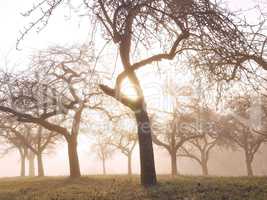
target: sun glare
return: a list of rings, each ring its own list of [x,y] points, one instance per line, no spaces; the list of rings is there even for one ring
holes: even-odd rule
[[[121,90],[123,94],[132,100],[136,100],[138,99],[137,88],[128,78],[126,79],[122,82],[122,86]]]

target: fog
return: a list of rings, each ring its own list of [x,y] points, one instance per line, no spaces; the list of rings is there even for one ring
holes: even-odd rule
[[[219,148],[215,148],[212,152],[209,164],[209,169],[210,175],[217,176],[246,176],[246,169],[243,152],[240,150],[236,152],[229,150],[223,150]],[[56,153],[44,156],[44,161],[45,171],[47,176],[64,176],[69,174],[68,164],[67,149],[66,145],[59,145],[62,147],[55,150]],[[83,175],[87,175],[102,174],[102,168],[101,161],[91,154],[88,147],[91,144],[88,142],[83,144],[83,140],[80,140],[79,155],[80,157],[81,171]],[[0,160],[0,164],[1,168],[0,173],[0,177],[8,177],[19,176],[20,172],[20,160],[18,152],[14,151]],[[107,174],[113,175],[116,174],[127,174],[127,160],[125,156],[118,152],[112,158],[107,161]],[[170,157],[166,151],[155,146],[155,152],[156,156],[155,159],[157,172],[160,174],[170,174]],[[183,175],[201,175],[201,167],[195,162],[188,158],[178,158],[178,172]],[[267,155],[267,147],[265,144],[259,151],[253,164],[255,175],[258,176],[267,175],[266,157]],[[139,164],[138,148],[136,148],[133,158],[133,173],[138,174],[140,173]]]

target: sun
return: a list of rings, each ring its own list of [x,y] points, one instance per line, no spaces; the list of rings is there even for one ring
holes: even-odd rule
[[[126,96],[130,99],[133,100],[137,100],[139,97],[138,92],[137,94],[138,87],[133,84],[127,77],[124,81],[123,79],[121,90],[122,94]]]
[[[147,107],[153,110],[157,110],[170,111],[172,110],[173,101],[171,97],[165,92],[166,88],[167,87],[174,84],[180,87],[188,85],[193,78],[193,74],[187,72],[175,73],[172,66],[168,65],[163,67],[166,69],[166,72],[161,74],[153,69],[153,66],[139,70],[136,73],[137,76],[144,94],[145,102]],[[137,92],[139,88],[133,84],[129,79],[130,78],[125,78],[121,84],[121,93],[133,101],[138,100],[139,97]]]

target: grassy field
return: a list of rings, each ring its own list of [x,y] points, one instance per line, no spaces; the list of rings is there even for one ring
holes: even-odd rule
[[[148,189],[145,189],[140,186],[138,177],[114,176],[89,176],[74,180],[70,180],[67,178],[50,177],[44,178],[23,178],[25,179],[16,178],[0,179],[0,200],[85,200],[165,200],[248,200],[267,200],[267,178],[228,178],[212,177],[208,178],[198,177],[183,176],[173,179],[163,176],[159,178],[159,185]]]

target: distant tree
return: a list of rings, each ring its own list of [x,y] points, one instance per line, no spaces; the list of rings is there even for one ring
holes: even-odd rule
[[[43,154],[51,149],[55,148],[55,144],[59,137],[58,133],[52,132],[43,128],[44,127],[39,126],[34,128],[31,127],[32,130],[30,131],[31,135],[31,140],[28,144],[27,142],[26,144],[29,149],[28,157],[29,159],[29,173],[32,177],[34,170],[34,159],[35,155],[37,157],[38,169],[38,176],[41,177],[45,175],[43,163]]]
[[[11,119],[9,120],[2,120],[0,126],[0,128],[6,132],[7,133],[7,137],[15,138],[17,143],[21,144],[24,149],[25,154],[22,151],[23,159],[29,158],[29,174],[30,176],[34,176],[34,157],[36,156],[37,157],[38,169],[38,176],[42,177],[43,175],[44,177],[43,157],[43,153],[49,149],[54,148],[55,142],[58,138],[58,134],[50,131],[46,130],[40,126],[39,126],[32,124],[22,124],[15,122],[13,122],[15,121]]]
[[[153,135],[152,139],[155,144],[162,147],[167,150],[170,155],[171,159],[171,173],[174,177],[178,174],[177,165],[177,154],[184,144],[188,141],[201,137],[202,132],[198,130],[196,126],[197,120],[195,113],[195,109],[196,99],[192,96],[192,88],[187,86],[183,87],[176,87],[174,84],[165,88],[169,96],[172,106],[172,110],[169,112],[158,112],[159,118],[154,114],[153,121]]]
[[[179,148],[177,155],[179,157],[187,157],[192,159],[196,161],[201,166],[202,170],[202,174],[205,176],[209,175],[208,170],[208,163],[212,149],[218,145],[220,145],[224,144],[224,143],[221,138],[219,123],[219,116],[214,112],[208,109],[202,108],[198,108],[200,109],[197,109],[195,114],[198,119],[198,121],[196,124],[196,129],[201,135],[201,137],[197,137],[192,139],[185,142],[181,148]]]
[[[243,150],[245,158],[245,162],[247,170],[247,176],[254,176],[252,165],[255,155],[258,151],[263,143],[267,141],[266,135],[260,135],[254,131],[255,127],[255,123],[258,123],[258,121],[254,121],[251,117],[251,113],[253,110],[252,102],[249,96],[238,96],[229,102],[231,113],[223,117],[221,122],[223,131],[223,137],[233,142],[240,148]],[[258,115],[261,113],[257,113]]]
[[[96,136],[96,140],[93,144],[92,146],[92,150],[96,153],[97,158],[99,158],[100,159],[102,163],[102,168],[104,176],[105,175],[107,174],[106,166],[106,162],[109,158],[110,159],[114,152],[114,150],[109,144],[109,140],[108,142],[106,136],[102,135],[104,134],[99,132]]]
[[[28,148],[22,140],[11,131],[13,130],[2,129],[1,127],[0,137],[3,142],[2,147],[1,156],[4,156],[11,152],[12,150],[16,150],[19,152],[20,158],[20,175],[21,177],[25,177],[26,175],[26,160],[29,151]],[[25,138],[25,140],[29,140],[29,134],[26,132],[22,130],[21,133]]]
[[[121,153],[127,157],[128,161],[128,175],[132,175],[132,157],[133,151],[137,143],[137,135],[134,125],[135,127],[135,123],[131,118],[131,114],[129,114],[127,118],[127,115],[124,115],[123,120],[122,118],[118,119],[117,118],[115,122],[113,122],[113,126],[114,126],[112,134],[109,138],[108,141],[109,145],[110,145],[121,151]]]

